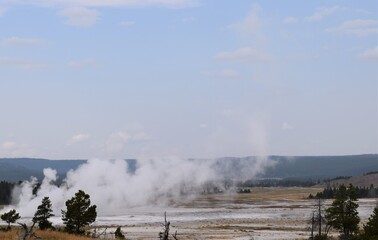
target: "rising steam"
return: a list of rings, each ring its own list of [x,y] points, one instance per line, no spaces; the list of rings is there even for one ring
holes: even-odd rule
[[[271,160],[264,158],[246,158],[235,162],[229,159],[217,160],[185,160],[177,158],[165,158],[167,159],[139,160],[135,172],[130,171],[127,162],[123,160],[107,160],[93,159],[73,170],[69,171],[66,178],[60,186],[53,184],[57,179],[57,171],[52,169],[44,169],[44,179],[38,192],[33,194],[33,189],[37,183],[36,177],[24,182],[19,186],[15,188],[13,196],[14,206],[23,217],[32,217],[43,197],[50,197],[55,215],[59,216],[61,211],[65,206],[65,201],[73,196],[80,188],[91,196],[92,203],[98,206],[99,215],[118,214],[126,212],[129,207],[152,205],[153,204],[164,205],[184,194],[186,198],[191,194],[205,191],[203,186],[209,182],[219,183],[226,178],[231,178],[235,180],[251,179],[263,171],[266,166],[271,164]]]

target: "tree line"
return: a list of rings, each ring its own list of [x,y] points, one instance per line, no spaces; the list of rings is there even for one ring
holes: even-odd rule
[[[75,196],[65,202],[66,209],[61,211],[63,224],[65,225],[63,230],[68,233],[79,235],[87,235],[93,238],[98,238],[102,235],[106,235],[106,229],[101,233],[97,234],[96,231],[92,232],[86,232],[85,228],[94,222],[97,217],[97,205],[91,205],[90,196],[80,189],[75,195]],[[49,219],[54,216],[52,208],[52,204],[49,197],[45,196],[42,200],[35,213],[32,219],[32,224],[29,228],[25,223],[17,223],[25,230],[20,236],[19,234],[20,240],[24,240],[32,238],[40,239],[33,230],[34,226],[37,225],[41,231],[48,230],[57,230]],[[7,212],[0,215],[0,219],[6,222],[8,224],[5,228],[0,226],[0,231],[11,231],[11,225],[17,222],[22,216],[13,209]],[[158,234],[160,240],[169,240],[170,223],[166,219],[166,214],[164,214],[164,218],[165,222],[163,226],[163,231]],[[117,227],[113,234],[116,239],[125,239],[125,236],[120,227]],[[178,240],[177,231],[171,235],[173,239]]]
[[[373,184],[371,184],[370,187],[354,187],[358,198],[376,198],[378,195],[378,188],[375,188]],[[310,199],[316,198],[316,199],[320,198],[321,199],[331,199],[335,198],[340,189],[341,185],[340,187],[328,187],[324,188],[322,192],[318,192],[314,197],[311,193],[309,196]]]
[[[334,199],[331,205],[327,208],[325,208],[323,201],[320,197],[317,200],[316,208],[313,212],[310,220],[311,232],[310,240],[324,240],[329,239],[329,232],[332,228],[339,231],[340,233],[339,239],[344,240],[378,240],[378,204],[374,209],[372,214],[369,218],[367,222],[360,231],[359,227],[360,219],[358,215],[358,195],[359,193],[358,188],[351,184],[347,187],[343,184],[334,192]]]
[[[12,195],[12,191],[15,185],[15,183],[5,182],[7,181],[1,181],[0,184],[0,205],[9,205],[11,202]]]
[[[94,222],[97,216],[96,205],[91,205],[90,196],[80,189],[75,195],[75,196],[65,202],[66,209],[62,211],[62,216],[63,224],[65,225],[64,230],[69,233],[79,234],[81,235],[85,233],[84,228]],[[42,199],[42,203],[38,206],[33,218],[32,219],[32,225],[29,229],[25,224],[17,223],[25,229],[24,234],[25,236],[21,239],[25,239],[28,237],[35,236],[35,234],[32,230],[35,224],[37,224],[40,230],[45,230],[50,229],[55,230],[52,224],[52,222],[48,219],[54,216],[50,199],[47,196]],[[7,223],[7,228],[1,228],[2,231],[7,231],[11,230],[11,224],[14,223],[22,217],[17,213],[15,209],[13,209],[3,214],[2,214],[0,218]]]

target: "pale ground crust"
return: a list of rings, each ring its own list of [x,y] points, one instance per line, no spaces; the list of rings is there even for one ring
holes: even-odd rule
[[[160,214],[155,210],[149,213],[142,211],[142,215],[146,214],[152,216],[154,220],[140,223],[123,225],[122,229],[126,234],[127,239],[133,240],[152,239],[157,239],[158,232],[162,230],[163,217],[163,213],[166,209],[168,218],[171,222],[171,233],[178,232],[178,239],[182,240],[186,239],[199,240],[211,239],[218,240],[224,239],[257,240],[285,240],[308,239],[310,233],[308,222],[315,207],[316,201],[307,199],[310,193],[314,195],[323,188],[253,188],[251,194],[223,194],[203,195],[188,201],[184,200],[173,207],[162,209]],[[360,208],[361,225],[366,222],[376,204],[377,199],[363,199],[359,200]],[[129,215],[130,221],[134,218],[138,219],[138,211],[133,215]],[[329,205],[332,201],[325,201],[325,205]],[[160,222],[154,221],[160,217]],[[338,235],[335,231],[332,235]]]
[[[229,194],[225,193],[185,197],[167,206],[142,207],[126,209],[122,212],[106,216],[99,214],[97,220],[93,226],[100,232],[106,225],[107,233],[114,232],[116,227],[121,226],[126,238],[130,240],[156,240],[164,222],[164,212],[167,212],[167,220],[171,222],[171,233],[177,232],[178,240],[203,240],[207,239],[216,240],[232,239],[243,240],[301,240],[308,239],[310,233],[309,228],[309,220],[315,208],[316,200],[307,199],[310,193],[314,195],[324,189],[320,188],[301,188],[297,187],[285,188],[274,187],[276,188],[252,188],[249,194]],[[359,215],[361,219],[361,225],[367,221],[377,203],[378,199],[359,199]],[[55,225],[61,224],[61,217],[55,217],[51,219]],[[328,207],[333,200],[328,200],[323,203]],[[338,232],[332,232],[335,237]],[[21,219],[25,221],[32,219]]]

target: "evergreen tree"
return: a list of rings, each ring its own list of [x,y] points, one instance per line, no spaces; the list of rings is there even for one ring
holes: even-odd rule
[[[11,228],[10,225],[11,223],[15,223],[18,219],[20,219],[19,213],[17,213],[15,209],[13,209],[8,212],[1,215],[1,219],[6,222],[8,223],[8,228],[6,229],[10,229]]]
[[[376,206],[374,210],[372,215],[370,216],[368,221],[364,227],[364,232],[365,238],[363,239],[372,240],[378,240],[378,206]]]
[[[51,210],[52,205],[50,200],[49,197],[44,197],[42,200],[42,202],[40,206],[39,204],[37,211],[34,216],[32,221],[38,223],[40,229],[43,230],[50,228],[52,228],[52,224],[48,219],[53,216],[54,216],[52,209]]]
[[[62,219],[64,224],[66,225],[65,230],[70,233],[83,234],[84,232],[82,228],[94,222],[97,216],[96,205],[91,205],[90,196],[83,191],[79,190],[74,197],[66,201],[66,205],[67,209],[66,211],[62,210]]]
[[[351,185],[347,188],[343,185],[341,185],[335,195],[335,199],[330,207],[326,211],[326,219],[329,225],[334,228],[339,230],[341,233],[341,239],[350,239],[350,237],[358,231],[358,224],[360,220],[357,209],[359,205],[358,206],[357,199],[358,193],[355,187]]]

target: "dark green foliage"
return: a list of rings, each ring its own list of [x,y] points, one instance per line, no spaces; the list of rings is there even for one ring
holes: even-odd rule
[[[259,180],[254,179],[248,180],[244,182],[240,183],[237,184],[238,187],[294,187],[292,186],[299,187],[297,186],[304,187],[310,187],[315,185],[319,183],[318,182],[317,180],[310,179],[294,178],[287,178],[283,179],[257,179]]]
[[[125,237],[121,230],[121,227],[117,227],[116,231],[115,232],[115,238],[118,239],[125,239]]]
[[[368,221],[364,227],[363,226],[364,232],[364,237],[369,240],[377,239],[378,240],[378,205],[374,210],[372,215],[370,216]]]
[[[357,197],[360,198],[374,198],[378,196],[378,188],[374,188],[373,184],[369,187],[355,187],[355,188],[357,192]],[[315,198],[330,199],[335,198],[336,195],[338,191],[338,188],[334,188],[328,187],[321,192],[319,192],[314,196],[309,196],[309,198]]]
[[[328,239],[327,235],[316,235],[313,240],[327,240]]]
[[[10,225],[11,223],[15,223],[18,219],[20,219],[19,213],[17,213],[15,209],[13,209],[8,212],[1,215],[1,220],[2,220],[8,223],[8,229],[10,229]]]
[[[341,239],[349,239],[358,232],[358,224],[360,220],[357,209],[358,207],[357,198],[358,194],[356,188],[351,185],[347,188],[343,185],[341,185],[335,196],[335,199],[330,207],[326,211],[326,219],[328,224],[341,232]]]
[[[34,216],[32,221],[38,223],[40,230],[44,230],[47,229],[52,228],[52,224],[48,219],[53,216],[54,216],[52,209],[51,210],[52,205],[50,200],[49,197],[44,197],[42,200],[42,201],[41,205],[38,206],[37,211]]]
[[[12,190],[15,184],[14,183],[10,183],[5,181],[1,181],[0,184],[0,205],[8,205],[12,202],[11,201]]]
[[[85,233],[82,228],[94,222],[97,216],[96,205],[91,205],[90,196],[83,191],[79,190],[74,197],[66,201],[66,205],[67,209],[66,211],[62,210],[62,219],[64,224],[66,225],[65,230],[70,233],[81,234]]]

